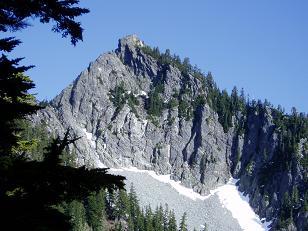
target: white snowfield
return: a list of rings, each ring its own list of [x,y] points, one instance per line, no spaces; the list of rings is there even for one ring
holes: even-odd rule
[[[238,221],[241,228],[246,231],[254,231],[269,230],[269,226],[272,222],[266,222],[257,215],[253,210],[249,204],[249,195],[245,196],[239,191],[236,185],[237,179],[231,178],[227,184],[210,191],[212,194],[216,194],[219,198],[219,199],[223,206],[231,212],[233,217]],[[261,220],[265,222],[263,224]]]
[[[106,165],[105,165],[101,162],[98,154],[96,154],[95,158],[96,156],[96,161],[95,161],[97,169],[98,168],[106,168]]]
[[[96,142],[96,137],[91,133],[87,132],[86,128],[83,128],[82,130],[85,134],[87,139],[89,140],[91,145],[95,148],[96,148],[96,144],[95,140]]]
[[[144,170],[140,170],[135,167],[116,169],[111,168],[110,170],[115,172],[128,171],[133,172],[146,173],[155,179],[163,183],[168,184],[173,188],[180,194],[187,197],[192,200],[205,200],[215,195],[217,195],[222,206],[231,212],[232,216],[237,220],[242,230],[247,231],[265,231],[269,230],[268,226],[272,223],[270,222],[265,222],[265,218],[261,219],[259,217],[252,209],[249,204],[249,197],[243,195],[243,193],[239,192],[236,185],[237,179],[231,178],[228,183],[213,190],[211,190],[209,195],[203,196],[195,192],[191,189],[187,188],[180,184],[180,181],[176,182],[176,181],[170,179],[170,175],[158,175],[153,171]],[[264,222],[262,224],[261,220]]]
[[[82,128],[82,130],[85,134],[86,135],[86,139],[89,141],[91,146],[95,149],[96,149],[96,141],[97,137],[91,133],[87,132],[86,128]],[[95,157],[94,161],[95,163],[95,167],[100,168],[106,168],[106,166],[101,162],[98,154],[97,154],[93,157]]]

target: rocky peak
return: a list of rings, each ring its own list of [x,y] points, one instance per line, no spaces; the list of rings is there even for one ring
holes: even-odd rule
[[[116,52],[123,60],[134,57],[136,58],[137,54],[137,49],[135,48],[139,48],[144,46],[144,42],[140,40],[137,36],[138,35],[132,34],[134,35],[129,35],[120,39],[119,38],[118,47],[116,50]],[[128,56],[130,57],[127,57]]]
[[[144,42],[138,38],[138,36],[134,34],[123,37],[124,38],[119,39],[118,47],[118,50],[121,51],[125,50],[125,48],[130,48],[132,51],[137,46],[141,47],[144,46]]]
[[[137,35],[129,35],[125,37],[120,39],[119,40],[118,47],[115,51],[115,53],[125,65],[133,69],[135,75],[138,76],[142,75],[145,76],[152,77],[156,74],[155,71],[155,63],[151,62],[151,60],[141,52],[141,48],[145,46],[144,42],[137,37]]]
[[[78,165],[87,164],[92,166],[125,167],[132,166],[144,169],[150,169],[162,174],[172,174],[173,179],[180,180],[186,185],[201,193],[205,193],[217,186],[226,183],[230,177],[227,153],[231,150],[231,136],[225,134],[212,109],[206,104],[202,109],[194,105],[194,99],[202,87],[201,82],[189,74],[183,77],[179,69],[170,65],[163,65],[141,49],[144,44],[136,35],[130,35],[119,40],[119,46],[116,51],[101,56],[68,87],[53,101],[53,106],[41,111],[35,120],[46,120],[49,130],[61,135],[67,128],[72,128],[75,135],[85,137],[75,144],[78,157]],[[197,118],[193,119],[195,110]]]
[[[65,89],[52,101],[52,105],[38,112],[33,118],[34,123],[45,122],[50,133],[57,135],[63,135],[68,127],[76,137],[82,137],[72,148],[77,155],[77,164],[98,167],[128,167],[132,166],[141,169],[153,170],[161,174],[170,174],[174,180],[180,180],[185,186],[193,188],[197,193],[206,194],[210,190],[226,183],[231,176],[230,169],[235,177],[240,178],[240,189],[251,195],[251,203],[261,216],[271,219],[276,216],[283,195],[287,189],[281,187],[281,183],[275,181],[275,186],[269,181],[260,186],[258,174],[276,153],[278,138],[273,121],[271,110],[264,109],[248,111],[241,126],[233,118],[230,129],[226,131],[219,120],[219,114],[206,101],[207,94],[204,83],[204,76],[194,74],[190,67],[185,66],[184,62],[177,60],[171,60],[173,56],[160,56],[159,52],[150,49],[135,35],[129,35],[119,40],[118,49],[114,52],[103,54],[84,71],[80,75],[72,84]],[[297,174],[290,175],[287,171],[274,175],[281,179],[287,179],[289,183],[286,188],[291,188],[293,184],[300,184],[298,180],[294,179],[294,183],[290,179]],[[302,169],[297,173],[302,179]],[[166,57],[170,61],[163,63]]]

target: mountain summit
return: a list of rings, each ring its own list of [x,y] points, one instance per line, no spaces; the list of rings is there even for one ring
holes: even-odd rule
[[[300,114],[286,115],[265,102],[248,102],[243,94],[238,94],[236,87],[230,96],[224,91],[220,91],[213,80],[211,73],[205,75],[197,68],[192,66],[187,58],[182,61],[178,56],[170,54],[169,50],[162,54],[158,48],[149,47],[135,35],[130,35],[119,40],[118,48],[114,51],[101,55],[82,72],[76,80],[51,101],[49,105],[32,117],[34,123],[45,123],[50,134],[62,135],[69,127],[74,135],[83,137],[71,148],[76,154],[76,164],[97,167],[135,167],[139,169],[152,170],[159,174],[170,174],[173,179],[203,195],[210,190],[227,183],[230,177],[239,178],[239,189],[250,196],[250,204],[260,216],[272,221],[273,229],[284,228],[291,230],[304,230],[307,225],[307,198],[307,116]],[[286,140],[285,130],[291,141]],[[294,125],[297,129],[293,130]]]

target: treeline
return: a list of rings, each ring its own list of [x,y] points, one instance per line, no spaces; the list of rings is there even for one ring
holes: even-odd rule
[[[261,112],[268,108],[273,112],[275,125],[282,128],[283,132],[285,138],[290,137],[291,140],[286,140],[286,143],[293,143],[292,147],[299,141],[299,137],[307,137],[307,116],[303,113],[298,113],[295,108],[292,109],[291,116],[286,114],[280,105],[276,108],[265,99],[264,102],[249,99],[242,88],[240,93],[236,87],[233,88],[231,94],[229,95],[226,90],[220,90],[213,78],[211,72],[205,74],[196,66],[191,66],[189,59],[187,57],[182,60],[178,55],[171,55],[169,48],[164,52],[160,52],[158,47],[150,48],[152,47],[146,45],[139,48],[145,53],[157,60],[158,64],[162,65],[164,70],[168,64],[179,69],[185,79],[188,74],[198,79],[203,85],[206,91],[206,96],[201,94],[196,97],[203,98],[209,105],[219,116],[219,121],[226,132],[232,125],[232,117],[236,115],[239,111],[243,116],[248,112],[255,111]],[[191,95],[189,87],[189,83],[184,81],[184,86],[181,92],[176,92],[173,96],[173,100],[170,105],[176,106],[180,105],[181,115],[185,114],[183,109],[189,107],[189,102],[184,102],[184,98],[180,95]],[[164,82],[161,81],[153,86],[153,96],[151,105],[155,105],[154,101],[161,100],[157,95],[164,92],[162,91]],[[149,108],[150,114],[156,115],[160,115],[162,104],[155,103],[157,106],[150,106]],[[155,86],[159,86],[159,91]],[[163,78],[159,78],[158,79],[163,80]]]
[[[187,230],[186,219],[186,212],[182,217],[179,228],[173,210],[169,210],[167,204],[164,209],[163,206],[159,206],[153,211],[149,205],[144,209],[140,207],[138,200],[137,195],[133,186],[132,185],[128,194],[123,190],[120,191],[119,190],[113,205],[113,199],[109,203],[109,207],[113,208],[112,215],[111,219],[115,219],[116,223],[115,224],[116,230],[122,230],[125,226],[125,230],[129,230],[131,231],[135,230],[156,231],[175,231],[180,230],[182,231]]]
[[[158,207],[153,211],[150,206],[145,207],[144,209],[140,207],[137,194],[132,184],[128,194],[125,190],[109,191],[102,190],[97,193],[93,193],[82,202],[74,201],[58,205],[57,208],[64,214],[69,217],[73,231],[83,231],[88,230],[99,231],[110,230],[123,231],[121,230],[136,231],[187,231],[186,217],[186,213],[184,213],[179,225],[176,220],[175,215],[173,210],[169,210],[167,204],[164,209],[162,205]]]
[[[232,117],[236,115],[237,112],[240,112],[244,117],[246,110],[246,100],[244,90],[242,89],[240,95],[236,87],[233,88],[230,97],[225,89],[220,91],[213,79],[211,73],[207,73],[209,74],[205,78],[206,85],[207,91],[207,102],[212,109],[218,114],[218,119],[223,127],[225,132],[227,132],[229,128],[233,126],[232,121]]]
[[[50,142],[45,149],[37,143],[40,139],[32,140],[22,140],[23,126],[19,123],[42,108],[37,104],[33,95],[28,92],[36,86],[29,76],[25,76],[25,72],[33,67],[19,64],[23,58],[11,58],[11,53],[22,41],[17,38],[15,32],[21,31],[29,26],[28,19],[37,19],[42,23],[52,23],[53,31],[59,33],[64,37],[69,37],[73,46],[82,39],[82,33],[83,29],[80,22],[76,21],[76,17],[86,14],[89,10],[78,6],[79,0],[70,1],[46,0],[36,1],[26,0],[24,1],[8,1],[0,3],[0,32],[13,32],[11,37],[4,36],[0,40],[0,107],[2,112],[0,115],[0,206],[1,228],[11,230],[69,230],[70,226],[67,218],[55,206],[65,201],[80,201],[92,192],[97,192],[103,189],[118,189],[124,186],[124,177],[109,175],[105,169],[88,169],[84,166],[75,168],[64,164],[62,158],[63,152],[69,145],[74,143],[78,138],[70,136],[69,131],[63,134],[63,138],[57,137]],[[31,136],[31,132],[23,135]]]
[[[293,107],[290,115],[286,115],[280,107],[277,109],[273,109],[273,116],[275,125],[275,129],[278,135],[278,143],[273,158],[265,163],[260,172],[260,177],[259,184],[269,183],[275,181],[274,176],[279,172],[283,173],[284,172],[290,173],[293,175],[298,174],[294,171],[299,168],[300,168],[303,174],[303,179],[298,178],[296,182],[291,186],[293,187],[287,189],[282,196],[281,203],[281,207],[278,218],[278,228],[285,228],[292,223],[299,213],[303,213],[308,212],[308,196],[307,185],[308,179],[307,175],[308,163],[308,118],[306,114],[297,112]],[[268,192],[264,191],[264,195],[268,195]],[[262,110],[261,104],[258,110]]]
[[[243,88],[240,93],[239,93],[236,87],[233,88],[231,95],[228,94],[226,90],[220,90],[214,81],[211,73],[205,74],[196,66],[192,66],[190,63],[189,58],[184,58],[183,62],[178,55],[171,55],[169,48],[163,53],[156,47],[152,48],[148,46],[144,46],[139,48],[145,53],[156,59],[159,65],[160,64],[164,70],[170,65],[178,68],[181,72],[183,81],[183,85],[180,92],[174,94],[171,105],[178,105],[179,117],[188,120],[192,119],[196,108],[201,105],[202,106],[206,101],[212,109],[218,114],[219,121],[223,127],[225,132],[227,132],[229,128],[233,126],[232,121],[232,117],[238,112],[245,113],[246,100]],[[151,103],[148,112],[155,117],[161,115],[162,107],[161,99],[156,89],[154,86],[150,100]],[[189,75],[190,75],[199,80],[206,91],[206,97],[204,94],[200,94],[196,97],[196,101],[191,99],[192,94],[191,89],[191,84],[189,81]],[[162,81],[160,84],[164,84]]]

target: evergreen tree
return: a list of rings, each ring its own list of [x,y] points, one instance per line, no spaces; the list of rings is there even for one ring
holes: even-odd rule
[[[31,160],[19,152],[20,138],[18,134],[22,128],[18,125],[19,121],[42,107],[37,105],[28,91],[34,87],[34,83],[23,73],[32,67],[20,66],[21,58],[11,59],[7,56],[21,41],[12,37],[0,38],[0,49],[2,53],[0,59],[0,105],[1,111],[6,113],[0,113],[0,201],[1,207],[0,214],[2,227],[8,227],[12,230],[68,230],[70,226],[70,218],[58,210],[56,206],[66,201],[82,201],[90,192],[99,190],[106,187],[111,190],[118,187],[123,187],[123,177],[117,177],[107,174],[106,169],[95,169],[89,170],[84,167],[74,168],[61,165],[61,156],[67,145],[75,142],[77,138],[70,139],[67,131],[62,140],[58,138],[53,141],[42,155],[42,162]],[[42,23],[55,22],[53,31],[61,33],[63,37],[70,36],[73,46],[82,38],[82,28],[79,22],[74,21],[77,17],[90,11],[86,9],[77,7],[79,0],[68,0],[64,1],[54,0],[27,0],[21,1],[0,1],[0,31],[5,32],[9,31],[13,32],[21,30],[28,26],[27,22],[28,18],[38,18]]]
[[[114,90],[111,91],[111,95],[110,99],[113,104],[116,108],[116,113],[117,113],[122,109],[126,102],[126,97],[125,93],[124,82],[121,82],[120,85],[116,86]]]
[[[94,231],[100,231],[104,230],[104,225],[106,217],[105,212],[105,200],[104,193],[105,192],[101,191],[98,193],[92,193],[88,196],[87,201],[87,220],[89,225],[93,230]]]
[[[168,206],[166,203],[165,208],[164,214],[163,217],[163,229],[164,231],[168,231],[168,225],[169,213]]]
[[[278,222],[278,228],[283,228],[288,226],[293,220],[292,214],[293,212],[292,202],[288,192],[285,192],[284,196],[283,197],[282,207],[281,209],[280,216]]]
[[[145,224],[144,226],[145,221],[144,223],[145,218],[143,212],[144,211],[138,211],[137,215],[135,219],[136,221],[135,220],[136,225],[135,230],[145,230]]]
[[[122,218],[126,218],[126,214],[127,214],[129,206],[129,203],[127,195],[125,191],[124,190],[120,190],[116,199],[115,206],[114,211],[115,209],[115,214],[114,212],[115,217],[119,220]]]
[[[232,88],[231,97],[231,102],[232,110],[234,110],[239,109],[237,108],[241,105],[239,105],[239,101],[238,92],[236,86],[234,86],[233,90]]]
[[[164,229],[164,218],[163,207],[160,205],[161,206],[157,207],[156,208],[153,220],[154,230],[157,231],[163,231]]]
[[[208,231],[208,227],[207,223],[204,223],[203,228],[203,230],[201,231]]]
[[[177,231],[177,225],[175,217],[174,211],[170,211],[168,219],[168,231]]]
[[[141,213],[137,196],[133,183],[130,188],[130,190],[128,196],[129,214],[129,221],[132,228],[132,230],[137,230],[139,225],[141,225],[140,222],[143,221],[143,217],[142,220],[140,216]]]
[[[148,101],[146,107],[147,111],[149,115],[158,117],[161,115],[162,111],[164,108],[164,104],[160,94],[162,93],[163,89],[163,84],[159,84],[153,88],[149,95]]]
[[[147,206],[146,208],[145,215],[144,224],[145,222],[144,226],[146,231],[154,231],[153,222],[153,214],[150,206]]]
[[[73,231],[84,231],[86,226],[86,212],[83,203],[73,200],[75,201],[70,202],[66,207],[66,213],[70,218],[70,223]]]
[[[128,197],[130,214],[131,214],[134,218],[136,214],[138,209],[138,201],[136,192],[134,187],[132,183],[131,185]]]
[[[129,216],[128,220],[127,224],[128,222],[128,231],[133,231],[138,229],[136,228],[135,230],[135,226],[133,217]]]
[[[293,186],[292,193],[292,204],[293,204],[297,207],[299,200],[299,191],[297,186],[295,186],[297,185]]]
[[[180,231],[187,231],[187,226],[186,222],[187,218],[187,214],[185,211],[181,219],[180,224]]]
[[[185,57],[183,61],[183,65],[182,63],[183,67],[183,71],[186,73],[187,73],[191,70],[191,66],[190,61],[188,57]]]
[[[122,222],[117,222],[115,225],[115,231],[123,231],[124,228],[123,227]]]
[[[11,52],[21,41],[12,37],[0,39],[0,49],[2,53],[0,60],[0,82],[0,109],[5,109],[6,113],[1,113],[0,118],[0,134],[6,134],[1,136],[0,143],[0,152],[4,155],[10,155],[11,147],[16,144],[17,140],[15,132],[19,130],[15,123],[17,119],[22,119],[25,115],[33,113],[40,107],[33,103],[32,98],[28,91],[35,86],[29,77],[22,74],[34,66],[19,66],[20,58],[10,60],[7,56],[7,53]],[[76,45],[77,41],[82,40],[82,29],[79,22],[74,21],[75,17],[90,12],[86,9],[73,6],[80,1],[75,0],[71,1],[45,0],[31,0],[19,1],[14,0],[10,1],[1,1],[0,6],[0,32],[12,31],[13,32],[21,30],[30,25],[27,22],[29,17],[38,17],[42,23],[47,23],[52,20],[56,23],[53,28],[54,31],[62,33],[62,37],[70,36],[72,44]]]

